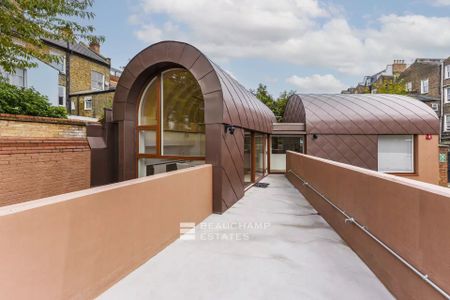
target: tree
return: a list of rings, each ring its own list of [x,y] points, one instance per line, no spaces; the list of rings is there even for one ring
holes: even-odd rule
[[[405,84],[402,80],[397,81],[390,80],[388,81],[381,82],[374,84],[373,89],[376,89],[376,93],[379,94],[392,94],[405,95],[409,93],[406,89]]]
[[[271,109],[275,116],[278,122],[282,121],[286,105],[289,97],[296,93],[293,91],[283,91],[277,99],[274,99],[272,95],[268,91],[266,85],[260,83],[255,91],[251,92],[262,102]]]
[[[74,43],[84,39],[91,41],[103,42],[104,38],[100,36],[93,35],[94,30],[93,26],[79,24],[76,20],[90,20],[95,16],[93,12],[87,11],[93,6],[93,0],[0,0],[0,66],[7,72],[11,73],[17,68],[31,68],[37,65],[32,59],[36,58],[43,61],[50,62],[55,62],[63,59],[55,55],[50,54],[45,44],[43,43],[42,38],[57,40],[63,40],[69,43]]]
[[[0,80],[0,113],[27,115],[46,117],[66,118],[67,114],[64,107],[51,106],[46,96],[41,95],[40,93],[30,88],[20,88]]]

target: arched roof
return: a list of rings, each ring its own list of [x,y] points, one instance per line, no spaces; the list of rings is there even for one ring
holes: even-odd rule
[[[269,108],[260,101],[230,75],[210,60],[196,48],[186,43],[174,41],[163,41],[148,47],[136,55],[125,68],[119,80],[114,98],[113,115],[115,121],[135,121],[136,107],[143,89],[151,78],[160,71],[174,67],[181,67],[190,71],[198,82],[201,88],[205,103],[205,124],[230,124],[247,129],[269,133],[272,129],[272,124],[275,120],[275,116]]]
[[[399,95],[375,94],[343,94],[329,95],[325,94],[311,95],[300,94],[291,96],[288,101],[284,115],[284,122],[297,123],[304,123],[308,134],[316,133],[327,134],[439,134],[439,120],[435,112],[427,105],[413,98]]]

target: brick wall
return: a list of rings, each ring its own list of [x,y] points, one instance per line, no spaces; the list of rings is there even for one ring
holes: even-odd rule
[[[47,118],[30,116],[0,114],[0,138],[5,137],[37,137],[60,138],[86,138],[86,127],[84,123],[76,121],[64,119]]]
[[[427,63],[415,62],[400,75],[399,78],[400,80],[404,80],[405,83],[412,82],[412,94],[420,94],[421,90],[421,80],[429,78],[429,93],[425,95],[432,97],[440,98],[441,93],[440,88],[441,72],[440,67],[440,63]]]
[[[8,205],[88,188],[90,187],[90,150],[86,136],[86,127],[84,123],[48,118],[39,118],[27,116],[14,116],[0,114],[0,206]]]
[[[84,93],[80,95],[74,95],[69,98],[72,102],[72,109],[71,113],[75,115],[83,116],[88,117],[99,118],[103,117],[105,108],[112,108],[112,106],[115,90],[110,90],[112,91],[107,91],[99,93],[98,92],[88,93]],[[92,98],[92,109],[88,110],[85,109],[84,102],[86,97]]]
[[[110,68],[108,66],[100,64],[88,59],[82,57],[77,55],[70,55],[70,67],[71,71],[70,76],[70,94],[82,91],[87,91],[91,90],[91,71],[95,71],[101,73],[105,75],[105,82],[109,82],[109,73]]]

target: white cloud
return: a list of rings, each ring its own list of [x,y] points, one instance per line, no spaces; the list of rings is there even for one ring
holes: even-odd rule
[[[450,6],[450,0],[431,0],[431,3],[436,6]]]
[[[378,71],[394,59],[402,59],[409,60],[416,57],[445,57],[449,55],[450,35],[450,18],[427,17],[420,15],[383,15],[373,23],[373,28],[356,28],[350,25],[346,18],[335,8],[315,0],[217,0],[213,1],[207,0],[140,0],[140,13],[129,18],[138,26],[135,34],[140,40],[150,43],[163,39],[177,39],[192,43],[215,60],[252,57],[292,63],[300,66],[317,67],[324,67],[343,74],[360,75],[373,73]],[[151,21],[154,16],[163,16],[168,21],[161,25]],[[436,0],[443,3],[450,0]]]
[[[296,87],[298,93],[339,93],[343,90],[346,89],[346,85],[336,78],[334,75],[330,74],[323,75],[316,74],[309,76],[301,77],[294,75],[285,80]]]

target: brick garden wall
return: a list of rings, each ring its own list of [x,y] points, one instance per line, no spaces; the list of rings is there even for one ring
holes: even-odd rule
[[[14,116],[0,114],[0,206],[12,204],[41,198],[88,188],[90,187],[90,149],[87,141],[85,124],[78,122],[49,118],[39,118],[27,116]]]

